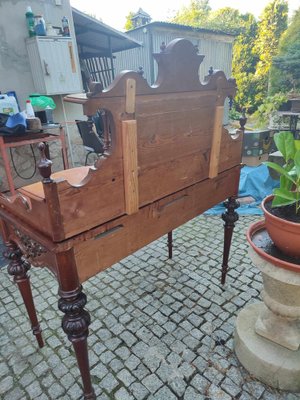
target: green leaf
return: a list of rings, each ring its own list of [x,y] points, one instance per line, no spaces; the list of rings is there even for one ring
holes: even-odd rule
[[[283,175],[281,175],[280,178],[280,188],[282,188],[286,190],[291,190],[292,186],[293,186],[293,182],[289,179],[288,179]]]
[[[275,196],[279,196],[280,198],[293,201],[293,202],[297,200],[297,193],[295,192],[290,191],[280,188],[275,188],[273,192],[274,192]]]
[[[295,147],[293,134],[290,132],[281,131],[283,132],[279,132],[274,135],[274,140],[278,150],[281,152],[286,162],[289,160],[294,158],[295,152]]]
[[[295,154],[294,159],[295,167],[298,180],[300,177],[300,150],[297,150]]]
[[[274,162],[267,161],[262,164],[264,164],[269,167],[273,169],[282,175],[283,175],[289,180],[294,183],[296,183],[295,182],[292,176],[290,176],[288,172],[282,167]]]
[[[290,200],[283,198],[282,198],[279,196],[275,196],[272,202],[272,207],[279,207],[288,205],[292,204],[296,202],[295,200]]]

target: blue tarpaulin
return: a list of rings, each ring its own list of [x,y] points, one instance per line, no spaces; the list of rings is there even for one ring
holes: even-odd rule
[[[245,166],[241,169],[241,173],[239,185],[239,198],[248,197],[250,196],[255,200],[251,203],[247,204],[243,204],[239,207],[238,211],[240,215],[262,215],[262,211],[260,207],[261,201],[268,195],[272,193],[273,189],[279,185],[279,181],[272,179],[269,174],[269,170],[265,165],[261,164],[261,165],[255,167]],[[225,208],[222,202],[214,207],[205,212],[205,214],[214,215],[220,214],[224,212]]]

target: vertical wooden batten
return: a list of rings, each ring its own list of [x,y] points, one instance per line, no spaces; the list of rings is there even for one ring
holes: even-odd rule
[[[136,120],[127,120],[122,122],[122,136],[123,158],[124,181],[125,199],[125,210],[128,215],[132,214],[138,211],[139,206],[138,185],[138,173],[137,150],[137,127]]]
[[[210,156],[209,173],[209,178],[214,178],[218,175],[219,165],[220,153],[222,133],[223,123],[224,110],[224,106],[217,106],[216,108],[214,120],[213,133],[212,144]]]
[[[135,113],[135,107],[136,87],[136,81],[133,79],[127,79],[126,84],[126,98],[125,109],[126,113],[131,114]]]

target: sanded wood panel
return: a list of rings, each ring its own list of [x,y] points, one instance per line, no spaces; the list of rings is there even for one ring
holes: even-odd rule
[[[242,151],[243,136],[241,133],[237,138],[232,138],[227,131],[223,128],[221,143],[221,147],[219,165],[219,172],[226,170],[232,167],[241,163]]]
[[[148,167],[156,163],[168,162],[173,159],[205,150],[211,142],[211,134],[212,118],[206,118],[209,109],[192,109],[188,111],[177,111],[158,114],[154,116],[138,117],[138,153],[139,167],[143,169]]]
[[[12,202],[7,200],[1,199],[1,207],[2,211],[6,210],[6,212],[10,213],[33,229],[47,236],[51,236],[52,231],[52,227],[50,222],[50,218],[47,210],[46,205],[44,200],[32,198],[25,196],[24,195],[24,199],[28,199],[29,209],[19,198]]]
[[[110,163],[110,168],[103,168],[103,174],[98,174],[99,179],[92,180],[85,185],[77,188],[71,187],[67,187],[59,193],[60,209],[63,220],[64,229],[66,238],[70,237],[85,230],[89,229],[102,223],[125,213],[124,185],[123,168],[123,164],[121,159],[116,159]],[[101,186],[101,192],[99,189]]]
[[[209,147],[207,150],[202,153],[197,153],[169,161],[169,162],[155,165],[139,172],[139,190],[140,206],[156,200],[169,194],[175,192],[202,180],[208,177],[208,169]]]
[[[74,252],[79,275],[81,282],[119,261],[140,248],[179,226],[198,215],[215,204],[220,202],[228,196],[236,194],[239,171],[239,166],[232,169],[221,174],[215,179],[208,179],[147,206],[139,210],[139,213],[128,216],[121,217],[114,221],[105,225],[102,230],[91,239],[74,245]]]

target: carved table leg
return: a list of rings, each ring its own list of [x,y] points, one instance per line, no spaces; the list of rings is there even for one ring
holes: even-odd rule
[[[234,210],[239,207],[239,203],[235,197],[231,197],[223,203],[226,208],[226,212],[222,214],[222,218],[225,222],[224,227],[224,244],[223,253],[222,272],[221,283],[224,284],[226,279],[226,276],[228,268],[228,262],[231,243],[233,231],[235,224],[239,217],[238,213]]]
[[[171,259],[172,259],[173,253],[173,231],[169,231],[171,232],[168,232],[168,258]]]
[[[82,292],[82,288],[79,283],[76,269],[75,262],[72,262],[72,256],[68,257],[68,252],[67,252],[58,257],[59,282],[60,286],[59,294],[60,298],[58,304],[59,309],[65,314],[62,321],[62,327],[72,344],[75,352],[78,365],[82,378],[85,400],[92,400],[96,399],[93,387],[91,381],[88,353],[87,340],[89,332],[88,327],[90,323],[90,315],[84,308],[87,302],[86,295]],[[68,263],[68,268],[66,268]]]
[[[39,346],[41,349],[44,345],[41,333],[42,332],[38,321],[34,304],[32,294],[30,283],[29,275],[27,273],[30,268],[30,264],[26,261],[22,259],[22,252],[17,246],[11,243],[7,246],[9,251],[5,253],[6,257],[11,260],[8,266],[8,274],[14,277],[14,282],[17,283],[19,289],[23,299],[28,315],[30,319],[33,333],[36,337]]]

